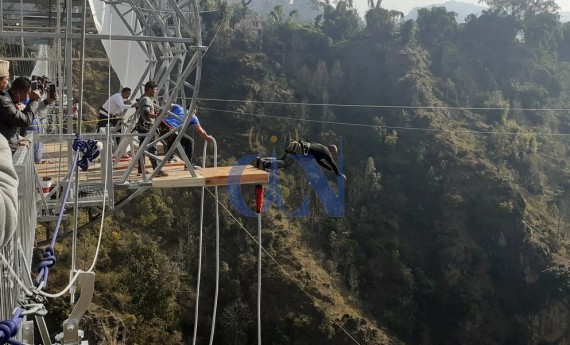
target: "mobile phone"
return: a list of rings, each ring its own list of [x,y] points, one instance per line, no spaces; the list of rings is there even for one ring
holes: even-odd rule
[[[37,87],[38,85],[36,80],[35,80],[31,82],[31,89],[32,91],[37,90]]]
[[[56,98],[56,85],[54,84],[50,84],[49,87],[49,98],[54,99]]]

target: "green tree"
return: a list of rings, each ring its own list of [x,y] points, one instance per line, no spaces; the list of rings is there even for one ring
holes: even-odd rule
[[[497,90],[489,94],[487,99],[483,102],[482,106],[488,108],[496,108],[496,110],[491,110],[487,111],[486,115],[489,122],[492,123],[504,124],[506,122],[508,115],[510,106],[508,101],[503,98],[501,91]]]
[[[414,38],[416,34],[416,28],[415,21],[410,19],[401,24],[400,29],[400,34],[401,40],[403,44],[407,44],[411,42]]]
[[[367,11],[365,17],[367,25],[367,29],[369,33],[373,36],[382,38],[387,39],[391,38],[395,26],[395,22],[403,17],[403,12],[393,11],[394,10],[389,11],[383,8],[379,7],[374,7]]]
[[[175,310],[174,303],[175,296],[180,284],[180,273],[176,266],[171,261],[159,248],[158,244],[148,236],[133,236],[130,251],[123,265],[123,281],[131,298],[130,306],[131,312],[147,321],[153,319],[157,314],[166,319],[169,314],[172,317]]]
[[[438,46],[444,42],[452,39],[457,31],[457,24],[456,20],[457,14],[454,12],[449,12],[443,7],[434,7],[430,9],[423,8],[418,11],[418,19],[417,17],[419,39],[420,43],[428,47],[433,47]]]
[[[323,32],[335,41],[341,41],[347,39],[355,34],[358,29],[358,14],[349,1],[342,0],[337,3],[336,7],[334,7],[327,2],[324,6],[324,10],[323,14],[318,16],[316,20],[317,26],[320,26]],[[323,24],[320,25],[321,19]]]
[[[562,31],[562,38],[561,40],[558,44],[558,58],[563,61],[570,61],[570,22],[569,22],[562,24],[561,33]]]
[[[276,24],[282,24],[284,21],[284,10],[283,6],[279,5],[276,5],[273,10],[270,12],[269,17],[272,22]]]
[[[224,336],[229,344],[242,344],[247,343],[247,333],[252,323],[253,316],[247,305],[241,301],[237,300],[225,307],[220,318],[220,323],[224,331]]]
[[[558,46],[558,42],[563,40],[562,26],[557,15],[552,13],[540,13],[530,17],[526,20],[524,33],[525,43],[532,45],[537,48],[546,53],[556,53]]]
[[[551,13],[556,12],[561,8],[556,4],[555,0],[481,0],[478,2],[487,4],[492,11],[495,11],[502,15],[513,16],[519,20],[523,20],[534,15],[542,13]]]

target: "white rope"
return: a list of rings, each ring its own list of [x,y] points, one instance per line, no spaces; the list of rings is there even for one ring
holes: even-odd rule
[[[257,321],[258,341],[258,345],[261,345],[261,288],[262,278],[261,273],[262,275],[262,253],[263,249],[262,245],[262,241],[261,211],[258,214],[258,280],[257,303]]]
[[[197,336],[197,329],[199,314],[199,300],[201,276],[202,264],[203,232],[204,208],[205,187],[202,187],[200,212],[199,231],[199,246],[198,265],[197,282],[195,308],[195,316],[194,323],[193,340],[192,344],[195,345]],[[215,197],[216,203],[215,207],[216,225],[216,277],[214,303],[209,345],[212,345],[215,332],[215,326],[219,288],[219,212],[218,207],[219,201],[218,190],[215,186]],[[205,168],[206,164],[207,140],[204,144],[202,159],[202,168]],[[217,146],[215,138],[213,142],[214,148],[214,167],[217,167]],[[187,168],[192,170],[192,167]]]
[[[220,255],[220,245],[219,212],[219,206],[218,208],[219,200],[218,188],[216,185],[215,190],[215,207],[216,247],[216,259],[215,285],[214,304],[213,308],[212,321],[209,345],[212,345],[214,337],[216,320],[219,289]],[[215,169],[217,166],[217,144],[214,138],[213,142],[214,150],[214,161],[213,165]],[[204,145],[203,162],[202,166],[205,167],[205,160],[206,154],[207,140]]]
[[[100,250],[102,240],[102,236],[104,227],[104,221],[105,217],[107,196],[109,192],[108,189],[108,173],[109,169],[107,165],[106,166],[103,173],[104,185],[104,194],[102,206],[101,218],[101,222],[99,232],[98,240],[95,255],[93,261],[88,271],[89,272],[93,272],[95,268]],[[109,133],[106,133],[105,157],[108,163],[110,161],[111,153],[112,152],[110,142],[111,138]],[[108,89],[110,94],[111,76],[111,69],[109,64],[108,79]],[[109,19],[109,25],[111,25],[112,20]],[[113,46],[110,44],[110,53]],[[111,12],[111,19],[112,19],[112,10]]]
[[[87,0],[84,0],[83,5],[83,12],[81,38],[80,72],[79,99],[79,104],[77,124],[77,134],[80,138],[82,133],[81,128],[81,120],[83,113],[83,91],[84,79],[85,57],[85,41],[87,4]],[[71,267],[72,275],[77,269],[77,239],[78,235],[77,231],[78,227],[79,200],[79,168],[77,165],[71,168],[75,169],[75,179],[74,188],[75,186],[73,207],[74,211],[74,219],[72,233]],[[70,301],[73,305],[75,301],[76,286],[72,285],[70,296]],[[73,100],[67,99],[67,111],[69,108],[69,102]]]
[[[25,295],[33,295],[33,294],[20,279],[19,277],[13,269],[2,253],[0,253],[0,260],[8,270],[22,290],[27,294]]]
[[[314,305],[320,309],[333,320],[334,323],[356,344],[360,345],[360,343],[337,321],[328,312],[322,305],[303,288],[301,284],[294,279],[290,274],[266,249],[262,247],[264,254],[269,257],[290,280],[312,301]],[[219,202],[222,207],[226,212],[240,227],[255,243],[259,245],[260,241],[247,230],[244,226],[231,212],[223,203]],[[210,195],[215,196],[210,190],[206,188],[210,194]]]
[[[34,280],[32,278],[31,275],[31,266],[28,262],[26,258],[26,255],[23,247],[20,241],[18,241],[18,250],[20,254],[20,256],[24,263],[26,275],[30,282]]]
[[[204,203],[205,187],[202,187],[200,212],[199,231],[198,263],[197,284],[196,291],[195,312],[194,327],[192,344],[194,345],[196,344],[197,330],[198,323],[199,305],[200,286],[201,274],[202,256],[203,234],[203,223]],[[193,167],[189,167],[190,170]]]

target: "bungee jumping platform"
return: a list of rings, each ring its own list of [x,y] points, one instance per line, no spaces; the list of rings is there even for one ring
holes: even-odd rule
[[[269,174],[265,171],[256,168],[250,165],[240,166],[208,167],[194,170],[195,178],[187,169],[183,161],[177,161],[165,164],[162,170],[166,172],[169,176],[154,177],[150,180],[145,179],[151,174],[138,175],[135,168],[128,175],[126,182],[121,182],[121,179],[129,167],[131,159],[122,159],[112,166],[113,183],[117,186],[144,181],[148,182],[152,188],[176,188],[195,187],[224,186],[230,184],[267,184],[269,180]],[[43,162],[35,164],[37,174],[41,181],[50,180],[57,181],[63,179],[70,171],[67,169],[70,155],[68,151],[68,145],[59,143],[44,143]],[[105,165],[103,158],[92,161],[86,171],[79,169],[78,174],[80,183],[98,182],[102,181],[102,169]],[[146,171],[150,172],[152,168],[149,158],[145,159]]]
[[[124,158],[112,166],[112,180],[116,187],[145,182],[154,188],[177,188],[211,186],[224,186],[230,184],[267,184],[269,176],[267,172],[256,168],[250,165],[241,166],[208,167],[193,170],[197,176],[192,176],[185,166],[184,161],[176,161],[165,164],[162,170],[169,175],[148,179],[152,168],[149,158],[145,160],[147,173],[138,176],[136,167],[129,173],[126,182],[121,181],[132,160]],[[43,159],[41,163],[36,163],[35,166],[38,177],[43,181],[47,180],[60,181],[69,173],[68,164],[70,155],[67,142],[44,143]],[[86,171],[78,170],[79,182],[82,184],[99,182],[103,180],[103,174],[104,158],[92,161]],[[75,154],[72,150],[71,156]]]

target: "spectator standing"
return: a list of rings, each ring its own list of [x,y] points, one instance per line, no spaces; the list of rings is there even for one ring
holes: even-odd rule
[[[119,121],[121,118],[121,114],[126,110],[135,106],[135,104],[129,99],[131,95],[131,88],[125,87],[118,93],[113,94],[99,109],[99,112],[97,126],[97,133],[102,128],[106,127],[108,123],[112,127],[117,128],[117,133],[121,132],[120,125],[118,128]],[[116,137],[116,142],[118,146],[120,138]]]
[[[39,102],[37,111],[36,115],[33,120],[32,125],[26,128],[22,127],[20,131],[20,135],[25,136],[26,132],[30,131],[38,134],[39,135],[45,134],[45,129],[43,125],[42,127],[41,121],[38,115],[42,111],[50,104],[56,101],[58,98],[49,98],[49,94],[44,100]],[[34,159],[35,163],[41,163],[43,156],[43,142],[39,139],[36,141],[34,141]],[[30,100],[29,96],[27,99],[16,104],[16,106],[19,110],[23,110]]]
[[[0,68],[0,79],[0,133],[7,139],[12,152],[15,152],[18,146],[22,142],[22,138],[19,133],[21,127],[29,127],[32,123],[38,106],[39,94],[31,91],[31,82],[28,78],[20,77],[14,80],[11,88],[7,91],[9,77],[7,64],[1,63]],[[16,105],[29,97],[30,100],[23,110],[18,109]]]
[[[137,132],[143,134],[149,132],[154,123],[154,119],[159,116],[161,109],[154,101],[157,92],[158,84],[152,81],[148,81],[144,87],[144,94],[140,99],[138,107],[138,118],[136,128]],[[140,176],[145,165],[145,158],[144,153],[138,163],[138,175]],[[147,145],[147,151],[151,154],[156,156],[157,152],[156,145]],[[151,164],[154,170],[158,166],[156,159],[150,157]],[[168,176],[168,174],[162,170],[155,174],[156,177]],[[141,143],[145,140],[145,136],[139,136],[139,142]]]

